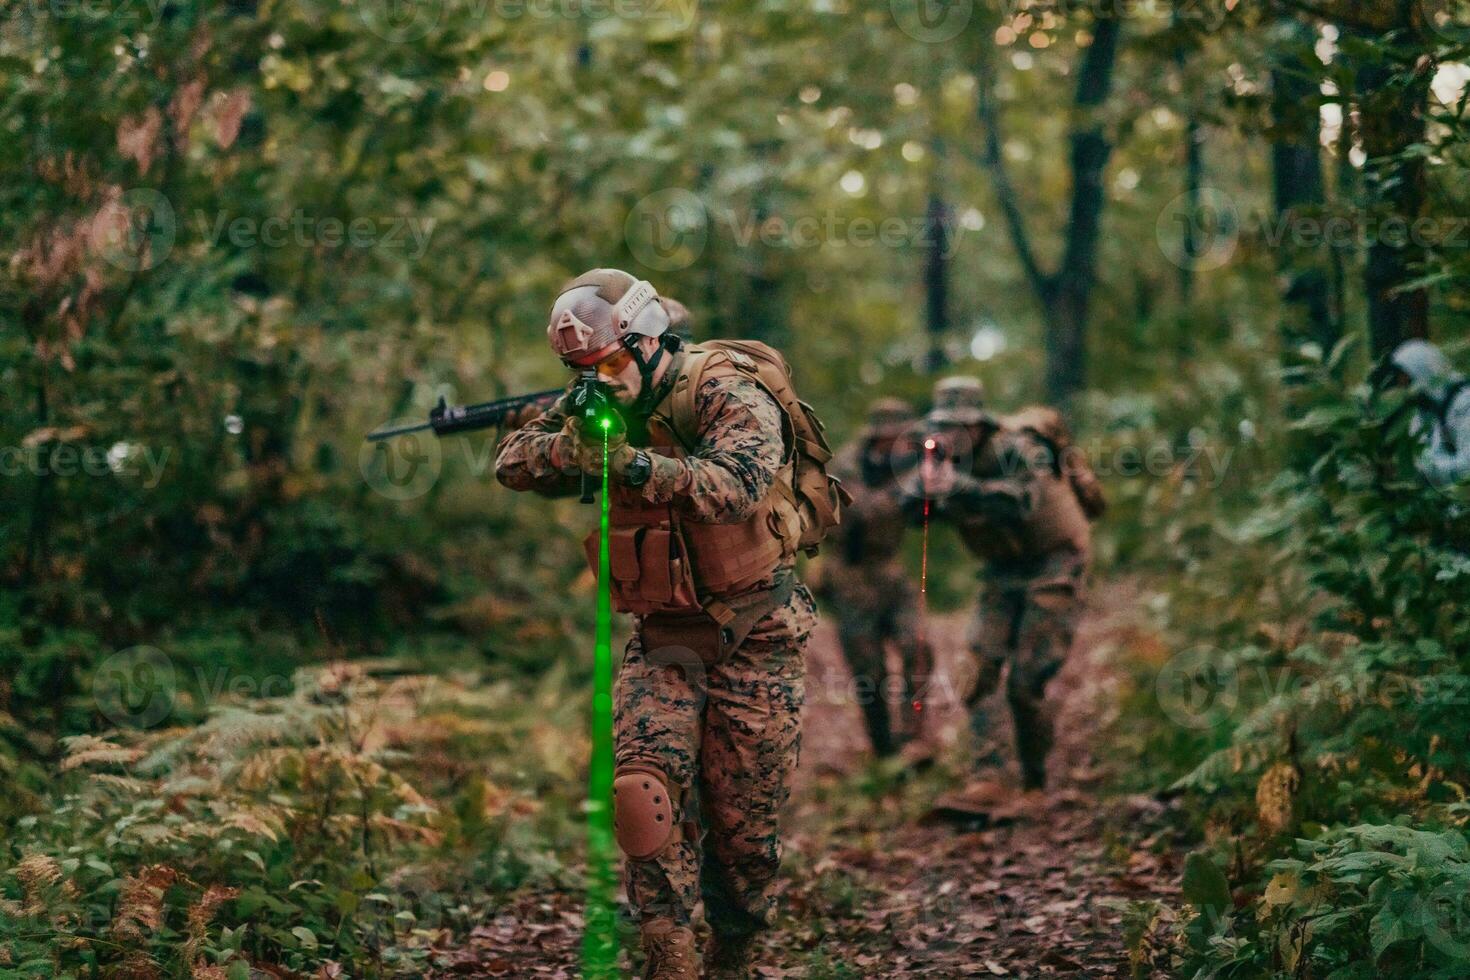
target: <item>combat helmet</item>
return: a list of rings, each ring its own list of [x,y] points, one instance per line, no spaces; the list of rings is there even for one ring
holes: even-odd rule
[[[977,377],[960,375],[942,379],[935,384],[932,397],[933,403],[929,418],[935,424],[971,426],[981,424],[987,418],[984,409],[985,395],[983,383]]]

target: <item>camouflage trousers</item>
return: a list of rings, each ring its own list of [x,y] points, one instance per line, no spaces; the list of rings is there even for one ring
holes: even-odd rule
[[[889,689],[898,681],[901,710],[899,726],[905,736],[919,735],[919,716],[915,705],[926,691],[932,669],[932,651],[921,635],[918,588],[901,564],[892,560],[869,566],[837,565],[826,571],[821,596],[836,618],[840,644],[854,678],[856,693],[875,753],[890,756],[898,747],[889,708]],[[901,678],[889,677],[888,646],[891,642],[898,652],[903,669]]]
[[[978,705],[995,691],[1007,666],[1006,693],[1015,729],[1018,754],[1025,786],[1036,789],[1045,784],[1045,760],[1054,740],[1054,721],[1045,697],[1046,686],[1059,671],[1069,651],[1083,604],[1088,555],[1069,551],[1049,554],[1031,567],[1021,566],[988,569],[969,639],[978,675],[969,700],[976,729],[983,727]]]
[[[800,715],[804,699],[804,653],[816,619],[815,603],[806,587],[798,584],[786,603],[759,621],[746,640],[722,663],[708,668],[696,660],[645,653],[636,634],[628,645],[615,690],[615,736],[617,764],[648,763],[662,770],[681,794],[686,834],[651,860],[627,862],[627,892],[633,911],[642,920],[665,915],[685,925],[702,896],[707,920],[715,930],[728,935],[746,934],[768,926],[774,917],[776,877],[780,861],[779,811],[787,801],[800,750]]]

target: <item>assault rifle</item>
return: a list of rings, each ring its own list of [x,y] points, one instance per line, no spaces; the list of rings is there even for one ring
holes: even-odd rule
[[[436,407],[430,410],[428,422],[380,430],[369,434],[366,439],[374,442],[430,429],[438,436],[478,430],[502,425],[508,417],[525,408],[534,405],[548,408],[564,393],[564,389],[551,389],[468,406],[450,406],[442,396]]]
[[[595,434],[601,432],[611,433],[622,421],[606,383],[602,382],[596,369],[581,372],[570,393],[567,414],[581,418],[584,438],[595,438]],[[581,479],[581,503],[588,504],[594,502],[594,486],[591,475],[583,469]]]
[[[443,396],[431,411],[427,422],[379,430],[368,435],[367,440],[375,442],[431,429],[437,437],[499,426],[516,413],[530,406],[548,408],[566,393],[568,397],[567,411],[569,415],[581,418],[586,439],[591,440],[604,431],[611,434],[621,431],[622,420],[609,389],[594,369],[582,372],[569,391],[558,388],[467,406],[449,406]],[[594,484],[591,475],[583,471],[581,503],[593,503]]]

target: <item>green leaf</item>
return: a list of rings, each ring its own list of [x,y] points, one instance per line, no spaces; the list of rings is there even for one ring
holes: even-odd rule
[[[301,926],[296,926],[289,931],[298,939],[303,947],[309,950],[314,950],[318,948],[318,940],[314,933],[308,928]]]
[[[1214,920],[1221,918],[1232,906],[1229,883],[1222,871],[1202,852],[1194,852],[1186,860],[1182,886],[1183,897],[1203,915]]]

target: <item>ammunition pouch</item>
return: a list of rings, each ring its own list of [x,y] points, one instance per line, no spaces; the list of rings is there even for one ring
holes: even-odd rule
[[[689,612],[700,609],[688,549],[681,529],[677,523],[621,525],[610,529],[609,542],[610,585],[613,603],[619,611],[642,614]],[[599,532],[595,530],[584,539],[589,565],[596,571],[598,558]]]
[[[639,638],[646,656],[669,648],[688,649],[706,666],[720,665],[744,642],[757,623],[789,600],[794,591],[796,582],[793,570],[788,568],[780,571],[772,588],[739,596],[708,600],[703,607],[687,612],[654,613],[643,616],[638,625]]]

